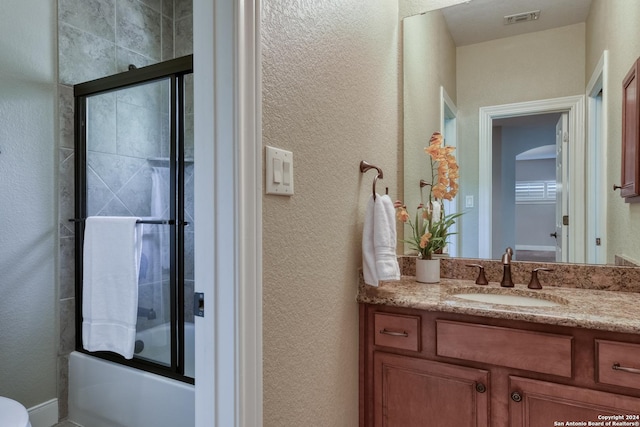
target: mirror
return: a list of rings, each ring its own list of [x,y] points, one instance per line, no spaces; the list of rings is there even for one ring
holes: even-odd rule
[[[640,6],[621,0],[511,1],[474,0],[403,19],[404,200],[408,208],[420,204],[419,180],[430,174],[424,149],[432,132],[438,130],[443,133],[447,145],[455,145],[460,169],[460,191],[451,209],[464,213],[458,224],[458,234],[450,249],[451,256],[498,259],[507,245],[515,247],[516,259],[527,260],[538,248],[557,261],[617,264],[618,259],[640,260],[640,248],[624,239],[640,210],[625,203],[610,189],[620,174],[620,111],[622,79],[640,53],[637,28],[632,17],[639,16]],[[510,19],[525,22],[503,25],[504,16],[539,10],[539,18],[526,21],[532,14],[525,13]],[[547,171],[537,177],[532,171]],[[551,218],[544,224],[539,223],[543,217]],[[516,142],[523,143],[521,148],[513,148]],[[522,141],[537,139],[539,144]],[[546,214],[538,213],[544,206]]]

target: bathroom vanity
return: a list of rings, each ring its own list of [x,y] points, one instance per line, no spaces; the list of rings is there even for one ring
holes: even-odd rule
[[[361,284],[358,295],[360,306],[360,426],[525,426],[606,425],[608,421],[632,423],[616,425],[640,425],[640,293],[556,287],[548,286],[539,291],[531,291],[521,284],[508,291],[495,283],[484,286],[475,285],[473,280],[442,279],[439,285],[426,285],[415,282],[411,276],[403,276],[400,282],[384,282],[377,288]],[[516,306],[475,301],[461,298],[465,293],[512,294],[554,302],[552,306],[532,306],[526,301]]]

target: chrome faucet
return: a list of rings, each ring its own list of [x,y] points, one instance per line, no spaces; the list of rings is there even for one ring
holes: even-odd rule
[[[501,287],[514,287],[514,284],[512,280],[511,273],[511,259],[513,255],[513,251],[511,247],[507,247],[505,252],[502,257],[503,271],[503,277],[501,283],[500,282]]]

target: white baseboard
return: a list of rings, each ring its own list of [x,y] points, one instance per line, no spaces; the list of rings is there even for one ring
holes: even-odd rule
[[[516,250],[521,250],[542,251],[549,251],[553,252],[557,251],[555,246],[537,245],[516,245]]]
[[[35,406],[28,409],[29,417],[32,427],[51,427],[58,423],[58,399],[53,399]]]

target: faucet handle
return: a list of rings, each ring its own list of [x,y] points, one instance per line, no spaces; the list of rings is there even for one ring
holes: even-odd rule
[[[510,264],[513,257],[513,250],[511,247],[507,247],[505,250],[505,252],[502,257],[502,263],[505,264]]]
[[[542,289],[542,285],[541,285],[537,275],[538,271],[548,271],[550,272],[554,270],[552,269],[540,267],[533,270],[532,271],[530,282],[529,281],[528,288],[531,289]]]
[[[478,267],[479,269],[479,273],[477,278],[475,282],[478,285],[488,285],[488,282],[485,275],[484,268],[482,265],[478,264],[466,264],[466,266],[471,267]]]

